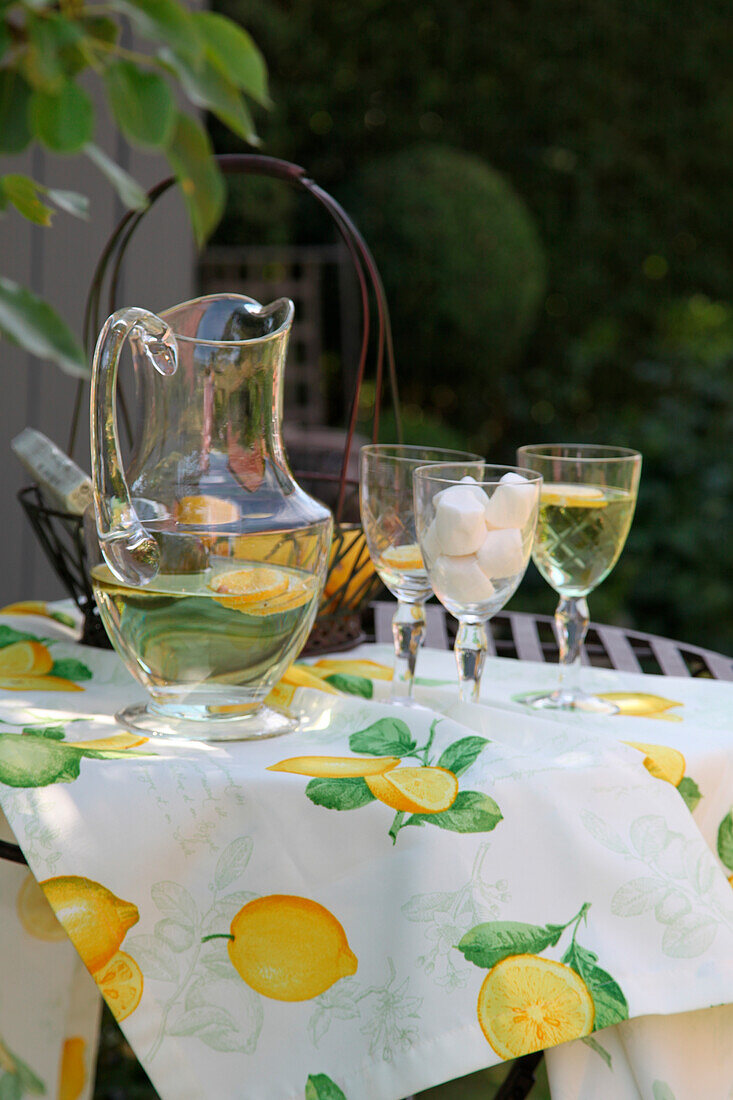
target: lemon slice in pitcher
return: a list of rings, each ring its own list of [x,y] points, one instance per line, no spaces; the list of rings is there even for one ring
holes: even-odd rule
[[[577,508],[601,508],[606,506],[607,502],[603,489],[586,485],[566,483],[545,483],[541,491],[541,504]]]
[[[228,597],[219,601],[226,606],[239,608],[273,599],[282,595],[288,590],[290,582],[289,575],[281,570],[264,566],[254,566],[250,568],[222,573],[211,580],[210,587],[222,597]]]

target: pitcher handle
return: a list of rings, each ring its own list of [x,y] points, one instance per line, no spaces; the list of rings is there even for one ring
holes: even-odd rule
[[[177,342],[172,330],[161,318],[144,309],[133,307],[115,312],[105,323],[98,338],[93,359],[90,401],[90,424],[93,497],[97,533],[104,558],[115,577],[123,583],[145,585],[157,575],[160,557],[157,543],[143,526],[133,506],[122,464],[117,427],[116,404],[116,385],[120,352],[128,335],[137,342],[138,349],[162,376],[172,375],[177,370]]]

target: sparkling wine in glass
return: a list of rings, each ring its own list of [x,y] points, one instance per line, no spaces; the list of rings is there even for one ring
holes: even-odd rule
[[[360,501],[362,522],[370,555],[380,578],[398,602],[392,625],[395,659],[392,687],[392,701],[411,703],[417,654],[425,632],[425,603],[432,591],[417,539],[413,501],[413,471],[425,463],[458,462],[459,476],[475,474],[484,467],[481,457],[472,453],[437,448],[395,444],[371,444],[362,448],[360,454]]]
[[[539,508],[541,475],[529,469],[484,464],[475,477],[466,477],[462,467],[454,464],[421,466],[414,473],[414,492],[418,539],[429,581],[442,605],[460,621],[454,649],[458,668],[461,700],[467,702],[478,702],[482,671],[488,646],[486,622],[504,606],[519,585],[528,564]]]
[[[540,573],[560,597],[555,617],[560,655],[560,683],[555,691],[531,696],[524,701],[537,708],[578,709],[601,713],[615,713],[618,709],[612,704],[584,692],[577,686],[581,648],[589,623],[587,597],[611,572],[622,551],[632,522],[637,496],[642,457],[637,451],[612,446],[547,444],[524,446],[518,449],[518,461],[537,470],[544,477],[537,530],[532,556]]]

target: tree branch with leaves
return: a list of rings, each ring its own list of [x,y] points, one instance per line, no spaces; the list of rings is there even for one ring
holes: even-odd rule
[[[115,127],[133,147],[165,155],[181,188],[198,245],[204,243],[222,216],[225,196],[224,182],[213,158],[210,140],[197,115],[197,109],[209,110],[246,143],[258,144],[248,101],[268,107],[267,74],[263,57],[247,32],[232,20],[211,11],[193,11],[176,0],[103,0],[97,4],[81,0],[0,0],[0,154],[19,155],[35,143],[52,155],[84,155],[106,177],[128,209],[144,210],[148,202],[144,189],[94,142],[95,110],[91,95],[78,79],[87,72],[100,82]],[[87,357],[70,328],[50,305],[29,290],[0,274],[0,335],[77,376],[88,375]],[[56,211],[88,219],[90,203],[84,194],[53,188],[19,172],[0,175],[0,217],[12,209],[35,225],[50,227]],[[188,112],[177,107],[175,91],[180,90],[195,110]],[[128,48],[132,38],[150,43],[150,53]]]

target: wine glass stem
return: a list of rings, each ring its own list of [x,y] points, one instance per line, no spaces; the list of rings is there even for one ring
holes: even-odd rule
[[[459,626],[454,647],[459,679],[461,702],[478,702],[481,677],[488,647],[488,641],[485,623],[469,623],[461,620]]]
[[[392,685],[392,698],[408,698],[412,696],[417,655],[424,636],[425,626],[425,612],[423,603],[409,603],[399,600],[392,623],[395,657]]]
[[[559,650],[559,677],[558,694],[571,695],[578,690],[580,663],[580,652],[589,624],[589,610],[585,597],[560,598],[555,614],[555,621]]]

